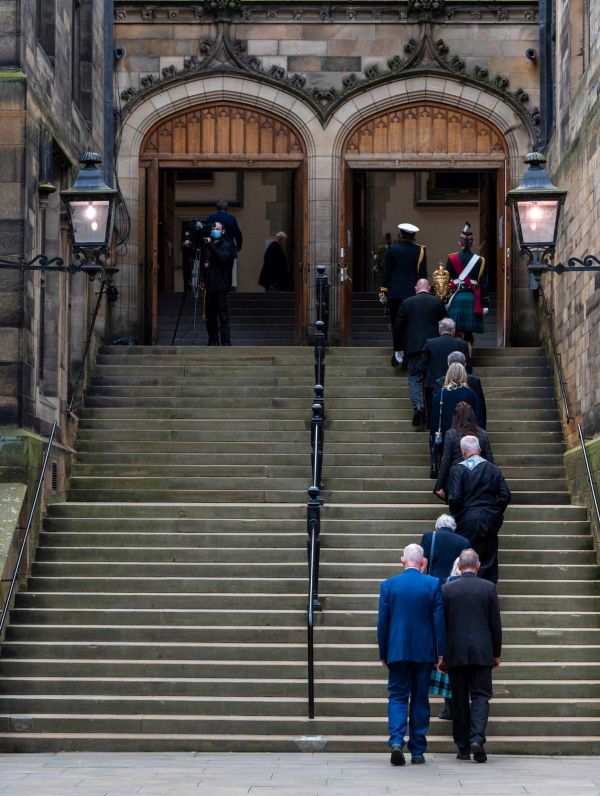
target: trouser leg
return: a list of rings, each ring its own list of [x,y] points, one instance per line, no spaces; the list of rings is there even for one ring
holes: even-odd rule
[[[478,576],[493,583],[498,583],[498,533],[504,519],[501,514],[484,509],[475,511],[467,512],[460,520],[458,532],[470,541],[471,545],[479,555],[481,564]]]
[[[231,342],[229,320],[228,299],[227,292],[220,292],[218,295],[218,305],[217,303],[220,332],[220,341],[222,346],[230,346]]]
[[[489,715],[489,702],[492,697],[492,672],[491,667],[477,666],[469,666],[469,690],[471,699],[470,712],[470,733],[469,737],[470,743],[485,744],[486,740],[486,728]]]
[[[471,722],[469,698],[469,666],[462,666],[449,669],[449,674],[452,692],[452,715],[453,737],[459,752],[466,753],[470,751],[470,730]]]
[[[420,360],[420,354],[415,355],[410,355],[408,359],[408,384],[411,401],[414,409],[423,409],[424,404],[423,399],[423,378],[422,374],[417,372],[417,367]]]
[[[426,733],[429,727],[430,714],[429,693],[429,685],[432,663],[411,663],[411,689],[409,719],[409,735],[408,748],[413,758],[423,755],[427,747]]]
[[[388,298],[388,308],[389,320],[392,332],[392,338],[394,349],[394,351],[401,350],[395,346],[397,342],[396,328],[396,324],[398,313],[403,299],[395,298]]]
[[[390,735],[389,740],[389,746],[399,745],[403,747],[408,723],[408,702],[411,689],[411,678],[410,665],[406,662],[390,663],[388,674],[388,722]]]
[[[219,345],[218,309],[218,293],[211,292],[207,292],[206,297],[206,325],[208,336],[208,345]]]

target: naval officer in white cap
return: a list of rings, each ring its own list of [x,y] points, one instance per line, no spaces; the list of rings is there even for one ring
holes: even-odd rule
[[[395,368],[402,363],[403,357],[396,324],[399,309],[404,299],[415,296],[415,286],[418,279],[427,279],[427,267],[426,246],[415,243],[415,238],[420,229],[411,223],[400,223],[398,227],[400,234],[400,240],[388,247],[384,256],[382,284],[380,290],[380,299],[382,303],[387,303],[392,332],[394,351],[392,358],[392,364]]]

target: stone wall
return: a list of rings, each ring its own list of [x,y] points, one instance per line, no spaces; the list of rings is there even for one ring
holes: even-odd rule
[[[582,14],[586,9],[582,1],[557,2],[557,110],[555,130],[548,153],[549,164],[554,182],[569,192],[565,203],[557,246],[556,261],[566,262],[569,257],[590,254],[600,255],[600,97],[597,89],[600,84],[600,3],[589,2],[589,35],[584,38],[581,29]],[[600,435],[600,274],[579,274],[551,275],[544,276],[544,288],[554,313],[554,325],[572,409],[588,437]],[[571,427],[568,432],[569,444],[578,445],[577,436]]]
[[[42,37],[38,39],[37,0],[0,3],[0,256],[28,260],[40,253],[70,259],[67,225],[58,194],[72,182],[81,152],[92,149],[102,152],[104,109],[103,70],[104,4],[85,0],[81,7],[88,13],[79,60],[88,59],[88,69],[80,62],[81,90],[77,95],[73,88],[73,29],[72,0],[50,0],[42,5],[45,16]],[[60,437],[68,438],[68,424],[62,414],[83,346],[83,323],[71,323],[69,308],[74,305],[86,312],[96,288],[85,277],[0,270],[0,423],[24,427],[44,433],[54,418],[60,419]]]
[[[596,513],[589,479],[586,468],[581,446],[579,445],[570,449],[564,457],[566,478],[571,495],[576,503],[587,506],[594,536],[595,546],[600,558],[600,525]],[[600,437],[586,444],[586,447],[590,468],[596,489],[596,498],[600,503]]]
[[[497,125],[507,137],[511,183],[516,184],[521,175],[523,157],[533,147],[538,128],[539,72],[537,61],[526,59],[526,50],[538,48],[537,2],[514,0],[499,5],[481,2],[446,3],[442,14],[414,14],[407,2],[377,4],[369,0],[326,6],[313,3],[254,2],[232,3],[219,11],[211,11],[208,4],[173,2],[153,5],[132,0],[116,0],[116,42],[127,54],[117,65],[118,101],[122,121],[118,176],[133,220],[127,255],[120,261],[124,306],[115,334],[136,333],[141,295],[139,264],[145,262],[144,252],[138,250],[141,223],[139,149],[142,137],[153,123],[181,108],[222,98],[278,113],[302,132],[306,144],[308,183],[307,215],[308,227],[306,261],[338,264],[339,251],[341,141],[352,125],[379,111],[414,103],[440,102],[452,108],[464,108]],[[511,283],[515,312],[512,342],[535,344],[538,333],[534,299],[528,291],[525,265],[515,263]]]

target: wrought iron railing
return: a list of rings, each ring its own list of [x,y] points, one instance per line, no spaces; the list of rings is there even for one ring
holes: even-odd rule
[[[315,325],[315,380],[311,424],[311,485],[308,490],[309,499],[307,507],[308,593],[307,604],[307,653],[308,675],[308,718],[313,719],[315,714],[314,663],[314,624],[315,612],[321,610],[318,588],[319,583],[320,541],[320,514],[323,503],[322,492],[323,486],[322,477],[324,442],[325,408],[325,363],[327,336],[329,285],[324,265],[317,267],[318,274],[316,282],[316,305],[317,319]]]
[[[574,419],[581,446],[584,463],[590,487],[591,495],[597,522],[600,528],[600,500],[593,477],[587,452],[585,435],[582,426],[576,419],[571,409],[567,388],[562,368],[561,356],[557,347],[552,320],[552,312],[549,308],[542,283],[540,281],[539,290],[543,313],[547,328],[550,348],[553,357],[567,423]]]

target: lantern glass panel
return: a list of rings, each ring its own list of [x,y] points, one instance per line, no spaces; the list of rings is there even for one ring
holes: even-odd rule
[[[92,201],[69,201],[73,230],[74,245],[83,247],[105,244],[110,211],[110,200],[94,200]]]
[[[540,245],[550,246],[555,244],[555,237],[557,217],[559,205],[557,200],[526,200],[516,202],[524,246]]]

